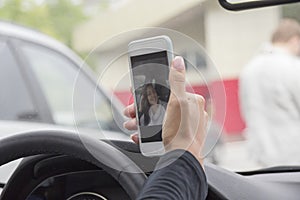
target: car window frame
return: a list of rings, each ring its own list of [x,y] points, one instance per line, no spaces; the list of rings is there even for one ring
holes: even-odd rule
[[[40,117],[40,122],[52,124],[55,124],[53,119],[49,105],[43,92],[42,89],[38,83],[38,81],[30,67],[28,62],[22,54],[19,49],[21,42],[23,41],[27,42],[26,40],[22,40],[17,38],[9,37],[8,35],[8,42],[9,42],[12,53],[13,53],[19,68],[24,78],[27,83],[27,86],[30,91],[30,95],[32,96],[34,103],[38,111],[38,113]]]
[[[18,38],[14,38],[12,42],[18,58],[24,62],[24,67],[23,67],[27,77],[29,78],[31,87],[35,87],[33,91],[38,91],[35,95],[38,100],[40,106],[47,106],[47,113],[44,114],[50,115],[50,119],[44,121],[52,124],[60,125],[55,123],[50,107],[44,92],[39,84],[38,78],[36,77],[27,57],[20,47],[23,46],[35,46],[40,47],[53,52],[60,55],[65,59],[77,70],[81,70],[82,74],[91,85],[96,85],[96,90],[104,99],[112,109],[112,115],[118,115],[113,118],[125,121],[125,119],[122,115],[120,109],[116,105],[111,102],[109,98],[107,93],[97,84],[93,78],[91,73],[87,67],[80,67],[83,62],[81,63],[76,62],[76,60],[71,58],[71,57],[63,52],[49,46],[31,41]],[[112,122],[116,124],[116,129],[112,131],[125,133],[125,135],[129,135],[121,129],[121,128],[117,126],[117,122]]]
[[[19,71],[22,78],[22,83],[24,83],[24,86],[28,92],[28,97],[29,97],[32,104],[36,109],[37,111],[37,118],[31,122],[44,122],[44,120],[46,120],[44,115],[41,109],[37,100],[36,99],[34,93],[33,95],[33,90],[31,86],[30,82],[26,75],[25,76],[24,71],[22,68],[22,64],[18,58],[10,37],[6,35],[0,34],[0,40],[6,43],[8,50],[10,53],[15,62],[17,70]]]

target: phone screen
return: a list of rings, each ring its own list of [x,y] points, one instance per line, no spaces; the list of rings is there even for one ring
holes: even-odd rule
[[[131,61],[133,78],[133,85],[135,93],[135,98],[137,109],[138,118],[138,122],[140,129],[141,141],[146,143],[151,142],[157,142],[162,141],[162,126],[167,104],[169,99],[170,93],[168,77],[169,75],[169,64],[168,60],[167,51],[162,51],[153,53],[140,55],[130,57]]]

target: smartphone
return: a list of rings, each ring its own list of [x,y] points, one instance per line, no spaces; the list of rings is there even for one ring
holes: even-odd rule
[[[128,46],[129,52],[129,59],[131,79],[133,92],[135,103],[136,114],[137,118],[140,147],[141,153],[146,156],[156,156],[164,154],[165,150],[162,140],[162,126],[170,94],[169,79],[169,70],[173,55],[173,49],[171,39],[165,35],[132,41]]]

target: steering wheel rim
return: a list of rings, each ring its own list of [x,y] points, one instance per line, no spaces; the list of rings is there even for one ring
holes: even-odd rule
[[[62,154],[83,160],[105,170],[108,173],[115,178],[127,193],[132,200],[136,198],[146,179],[145,173],[131,160],[121,152],[106,142],[87,136],[64,130],[39,130],[37,131],[30,131],[17,134],[4,138],[0,140],[0,166],[14,160],[25,157],[42,154]],[[12,198],[6,193],[7,189],[5,186],[1,194],[0,200],[8,200]]]

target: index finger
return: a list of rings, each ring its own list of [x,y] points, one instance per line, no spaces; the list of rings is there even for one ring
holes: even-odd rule
[[[125,116],[129,117],[130,118],[134,118],[136,115],[134,103],[133,103],[129,105],[124,109],[124,111],[123,112]]]

